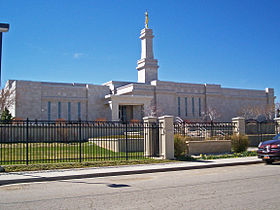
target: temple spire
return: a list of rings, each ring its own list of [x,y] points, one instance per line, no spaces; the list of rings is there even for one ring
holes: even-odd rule
[[[145,28],[141,30],[141,36],[140,34],[141,44],[141,59],[136,63],[138,64],[136,69],[138,70],[138,81],[139,83],[143,83],[150,84],[152,80],[157,80],[158,78],[158,63],[156,59],[154,59],[153,50],[153,38],[154,38],[152,29],[148,29],[148,17],[147,10],[145,14],[146,17]]]

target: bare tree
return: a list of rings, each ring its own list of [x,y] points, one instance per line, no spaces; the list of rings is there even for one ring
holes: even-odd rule
[[[240,115],[242,116],[246,119],[254,119],[263,121],[264,120],[273,120],[275,116],[275,108],[277,107],[270,105],[263,106],[257,105],[249,105],[242,107],[240,111]]]
[[[209,121],[214,121],[218,120],[221,116],[220,112],[218,110],[211,106],[209,106],[208,108],[207,106],[206,112],[202,113],[203,118],[207,121],[209,119],[211,120]]]
[[[6,107],[6,109],[10,109],[13,106],[15,102],[14,97],[15,99],[15,90],[10,88],[6,88],[8,87],[1,89],[0,92],[0,113],[2,113]]]
[[[158,117],[164,114],[162,110],[159,105],[156,105],[154,101],[154,99],[153,99],[148,107],[145,108],[144,112],[145,116],[149,116]]]

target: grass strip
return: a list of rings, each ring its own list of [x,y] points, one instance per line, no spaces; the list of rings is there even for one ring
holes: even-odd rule
[[[228,154],[214,155],[200,155],[200,158],[198,159],[209,160],[218,159],[233,158],[248,157],[253,156],[257,156],[257,152],[255,151],[245,151],[247,152],[237,153]]]
[[[144,160],[131,160],[125,161],[127,160],[113,161],[100,161],[86,162],[78,163],[80,162],[60,163],[39,164],[23,165],[9,165],[1,166],[5,168],[5,172],[9,172],[30,171],[50,170],[63,169],[81,168],[92,167],[100,167],[111,166],[126,165],[147,164],[162,163],[171,162],[175,160],[164,160],[150,159],[146,159]]]
[[[235,158],[246,157],[257,156],[257,152],[255,151],[248,151],[240,153],[220,154],[201,154],[197,156],[181,156],[176,159],[178,160],[183,161],[187,161],[204,160],[211,160],[218,159]]]

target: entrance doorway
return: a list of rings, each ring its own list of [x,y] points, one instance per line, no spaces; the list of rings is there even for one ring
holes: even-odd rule
[[[142,120],[144,116],[144,106],[142,105],[119,105],[119,120],[123,122],[130,122],[132,120]]]
[[[119,120],[123,122],[125,122],[129,121],[133,119],[133,106],[131,105],[120,105],[119,108]]]

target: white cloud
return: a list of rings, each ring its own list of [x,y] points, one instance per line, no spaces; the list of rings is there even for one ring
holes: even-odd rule
[[[84,57],[84,53],[74,53],[73,56],[74,59],[78,59],[82,57],[83,55]]]

